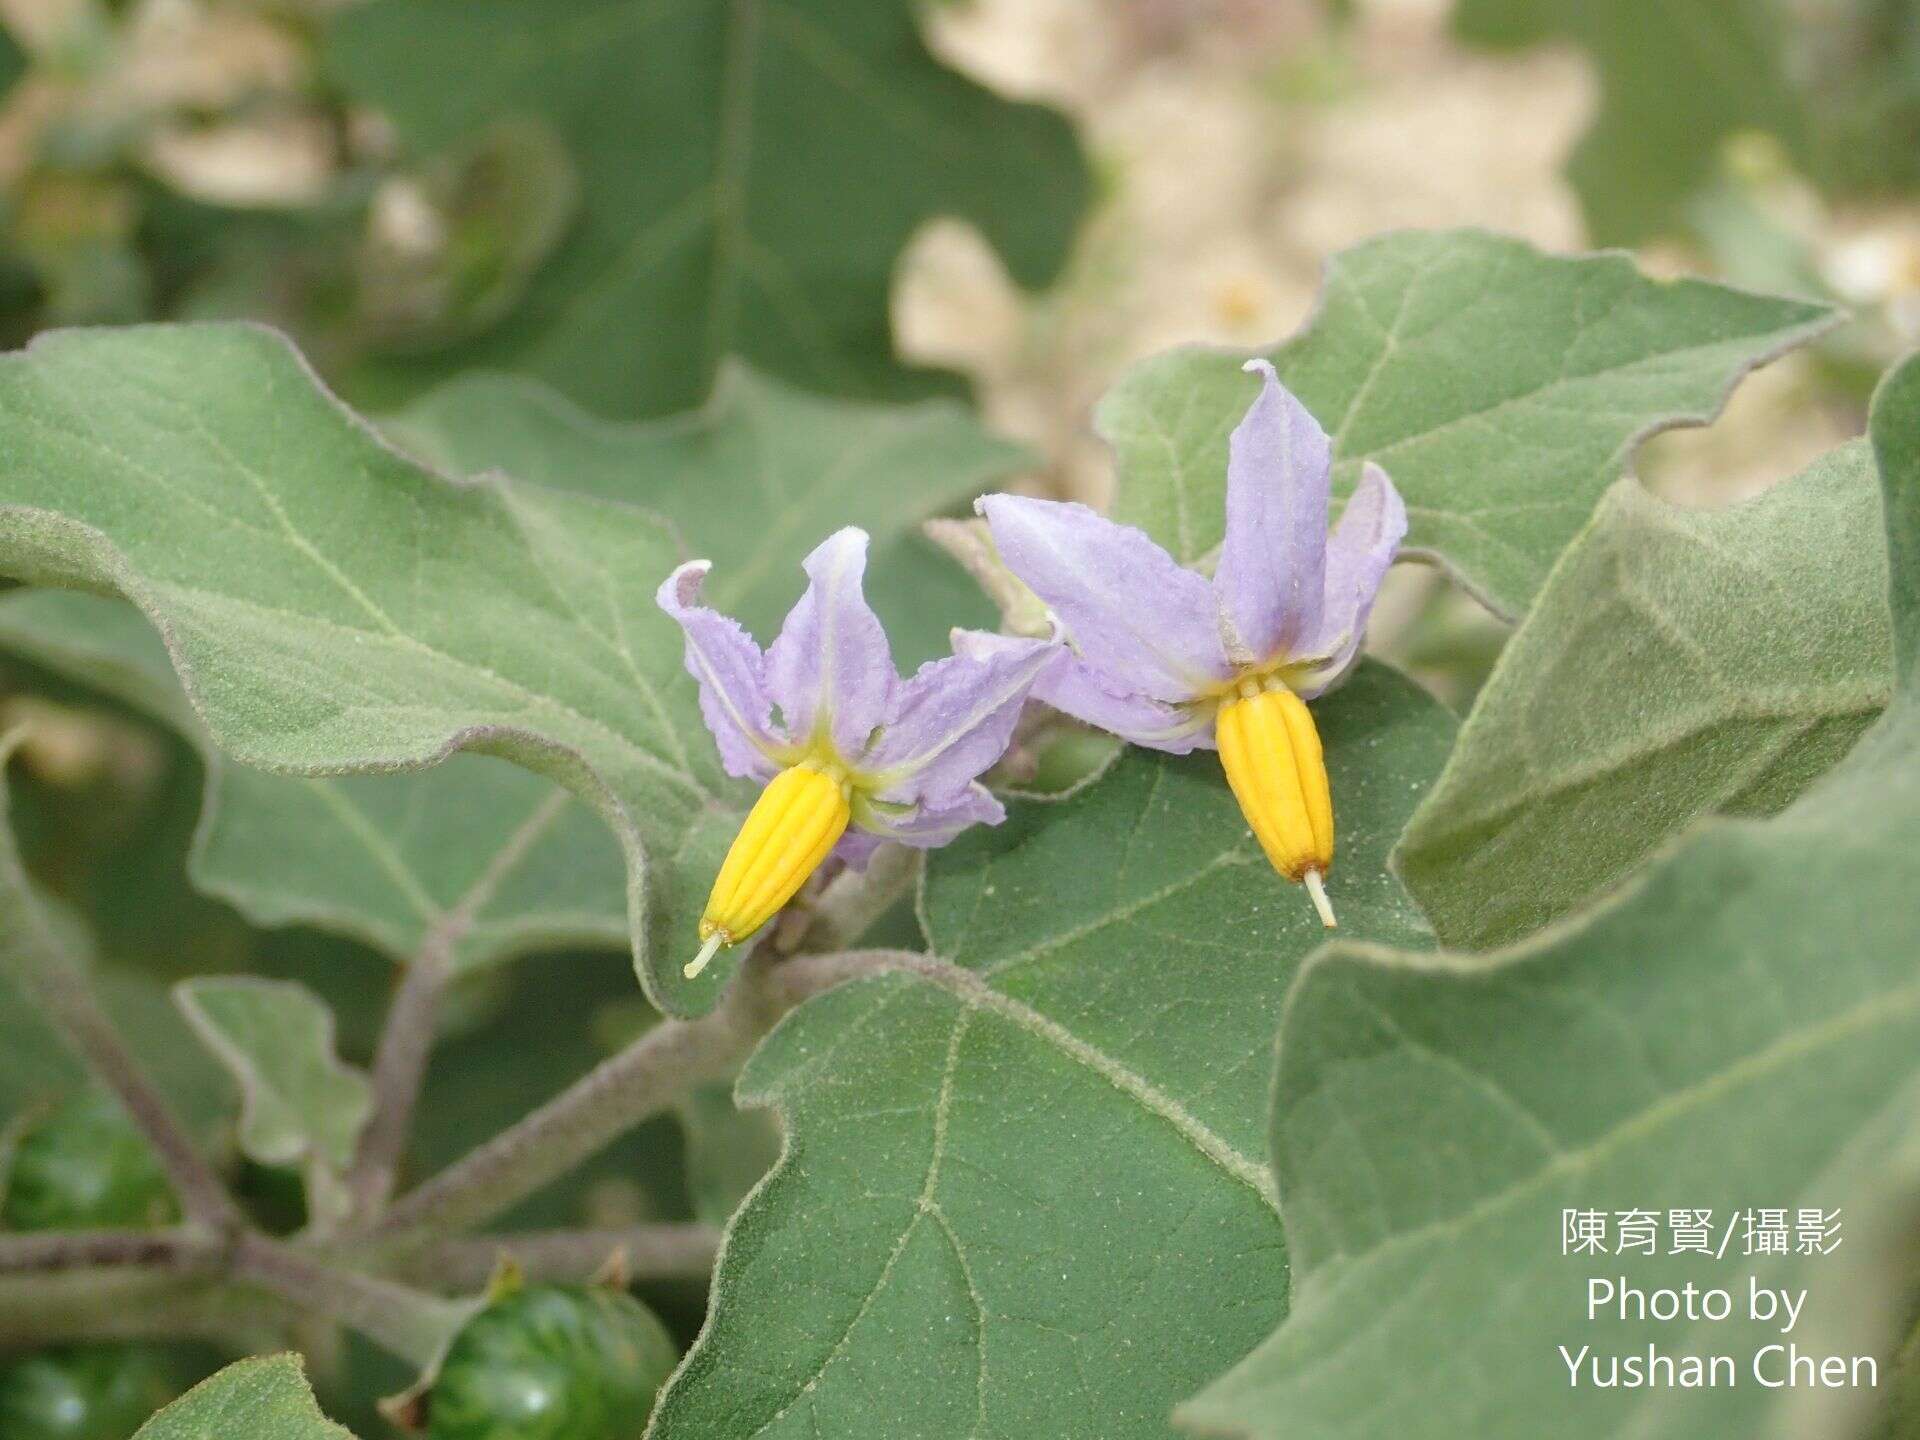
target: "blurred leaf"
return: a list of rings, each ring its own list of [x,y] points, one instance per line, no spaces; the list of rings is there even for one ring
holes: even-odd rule
[[[1657,430],[1709,420],[1744,373],[1825,329],[1834,317],[1824,305],[1755,295],[1695,280],[1652,281],[1621,255],[1550,257],[1523,243],[1477,231],[1402,232],[1363,243],[1328,262],[1320,308],[1306,330],[1269,353],[1283,378],[1334,437],[1336,492],[1348,491],[1365,459],[1383,465],[1408,503],[1410,551],[1435,557],[1499,613],[1522,614],[1552,564],[1641,440]],[[1239,356],[1189,347],[1131,368],[1099,404],[1097,426],[1116,452],[1121,477],[1114,517],[1145,529],[1186,564],[1215,552],[1224,527],[1226,439],[1256,393]]]
[[[451,474],[471,475],[497,469],[524,481],[645,505],[669,519],[693,554],[715,560],[703,594],[763,638],[770,638],[800,592],[799,561],[819,540],[845,524],[858,524],[874,537],[869,593],[889,628],[897,662],[908,666],[947,652],[952,624],[991,624],[991,610],[956,569],[915,533],[920,522],[1005,482],[1030,460],[1026,450],[991,436],[960,408],[942,401],[895,408],[822,400],[733,364],[722,368],[711,400],[691,415],[638,424],[607,423],[589,416],[543,385],[505,377],[470,377],[444,385],[388,422],[387,428],[405,447]],[[962,613],[930,602],[930,583],[972,601]]]
[[[1891,681],[1883,527],[1876,475],[1867,445],[1843,446],[1774,491],[1726,511],[1690,512],[1654,499],[1633,480],[1619,482],[1554,570],[1479,698],[1438,783],[1415,814],[1395,859],[1403,877],[1447,944],[1481,950],[1521,938],[1612,886],[1703,815],[1768,815],[1782,809],[1846,752],[1887,703]]]
[[[607,1057],[595,1022],[609,1005],[637,1000],[629,971],[615,956],[565,956],[542,958],[498,974],[508,987],[497,1009],[483,1023],[442,1039],[426,1078],[409,1155],[412,1177],[425,1178],[544,1104]],[[624,1224],[686,1217],[688,1190],[679,1128],[671,1117],[661,1116],[633,1130],[560,1181],[522,1203],[498,1223],[505,1229]]]
[[[781,1148],[779,1127],[766,1111],[737,1108],[729,1087],[722,1085],[698,1085],[675,1109],[686,1136],[687,1184],[694,1218],[716,1226],[724,1226],[745,1197],[778,1160]]]
[[[742,788],[724,779],[681,663],[682,638],[653,602],[654,587],[681,557],[663,523],[628,506],[499,479],[453,485],[393,453],[318,387],[278,336],[244,326],[59,334],[0,364],[0,414],[19,439],[0,479],[0,501],[10,506],[0,557],[23,580],[125,592],[157,623],[216,744],[240,762],[294,774],[420,768],[467,747],[540,769],[583,795],[615,829],[628,859],[628,907],[645,982],[668,1009],[710,1006],[732,967],[686,982],[678,960],[693,944],[684,888],[709,879],[730,833]]]
[[[1871,425],[1886,498],[1898,679],[1894,704],[1845,761],[1775,818],[1718,824],[1689,839],[1624,899],[1486,965],[1344,945],[1305,969],[1282,1023],[1272,1137],[1297,1278],[1292,1316],[1252,1356],[1181,1411],[1201,1434],[1312,1440],[1364,1432],[1409,1437],[1698,1437],[1796,1433],[1836,1440],[1859,1432],[1861,1394],[1743,1384],[1707,1389],[1612,1390],[1570,1385],[1557,1341],[1609,1353],[1731,1354],[1743,1370],[1760,1345],[1783,1341],[1778,1320],[1687,1323],[1585,1315],[1583,1263],[1559,1255],[1563,1209],[1710,1209],[1720,1225],[1752,1206],[1840,1208],[1846,1230],[1887,1209],[1889,1181],[1905,1191],[1909,1223],[1920,1137],[1920,978],[1916,978],[1912,895],[1920,884],[1920,363],[1910,363],[1883,386]],[[1596,1270],[1644,1290],[1687,1283],[1810,1287],[1808,1323],[1885,1362],[1902,1338],[1885,1312],[1865,1337],[1826,1256],[1743,1257],[1716,1275],[1696,1256],[1608,1254]],[[1910,1305],[1916,1273],[1897,1277]]]
[[[286,1354],[243,1360],[226,1367],[154,1416],[135,1436],[133,1440],[354,1440],[349,1432],[327,1420],[318,1409],[297,1356]]]
[[[294,777],[223,765],[175,677],[164,647],[149,621],[131,606],[85,593],[24,590],[0,597],[0,647],[70,678],[88,683],[170,724],[202,748],[209,770],[206,804],[188,865],[195,885],[232,903],[258,925],[273,926],[302,922],[365,940],[403,964],[432,943],[447,943],[454,963],[468,969],[567,944],[620,943],[626,935],[625,879],[617,850],[591,809],[540,777],[482,757],[458,757],[428,771],[390,776]]]
[[[175,1000],[206,1046],[233,1074],[243,1095],[239,1140],[247,1156],[265,1165],[292,1166],[315,1162],[338,1173],[351,1161],[359,1133],[372,1109],[372,1088],[363,1074],[341,1063],[334,1049],[334,1019],[322,1001],[299,984],[248,977],[207,978],[183,981],[174,988]]]
[[[122,973],[94,963],[91,943],[78,919],[37,891],[22,868],[7,815],[8,788],[0,783],[0,908],[7,912],[6,924],[0,926],[0,950],[22,943],[30,922],[58,938],[67,962],[85,968],[101,1006],[126,1035],[139,1036],[142,1067],[189,1123],[204,1129],[231,1109],[231,1086],[193,1042],[158,984],[145,976]],[[88,1083],[85,1067],[20,989],[4,953],[0,953],[0,1125],[38,1104],[58,1099]]]
[[[387,112],[416,153],[446,149],[503,117],[540,116],[570,145],[582,180],[583,219],[509,320],[457,357],[390,369],[389,376],[416,387],[461,366],[491,366],[535,373],[596,410],[617,415],[662,414],[698,403],[729,353],[823,391],[870,396],[924,393],[946,378],[899,368],[890,345],[889,288],[902,246],[926,219],[955,214],[982,228],[1020,284],[1043,285],[1061,267],[1089,190],[1088,168],[1062,118],[1037,106],[1013,104],[937,63],[924,47],[910,0],[745,0],[694,4],[633,0],[379,0],[346,12],[332,27],[331,67],[357,100]]]
[[[374,343],[401,350],[426,350],[447,346],[481,334],[513,310],[540,266],[562,239],[578,211],[578,180],[563,142],[543,121],[523,119],[496,124],[427,166],[415,185],[392,180],[376,199],[374,238],[361,252],[359,304]]]
[[[931,856],[923,905],[932,952],[924,968],[846,984],[801,1006],[762,1045],[739,1080],[742,1102],[778,1107],[788,1140],[780,1166],[737,1215],[725,1247],[707,1331],[661,1399],[654,1430],[659,1439],[765,1436],[1037,1435],[1105,1440],[1165,1435],[1172,1402],[1251,1345],[1286,1309],[1287,1257],[1261,1148],[1272,1031],[1296,966],[1324,934],[1302,894],[1276,877],[1252,841],[1212,755],[1173,758],[1134,751],[1068,801],[1016,803],[1005,826],[971,834]],[[1423,927],[1384,865],[1386,849],[1443,758],[1454,726],[1436,704],[1394,673],[1370,664],[1318,709],[1343,830],[1335,896],[1344,922],[1362,934],[1419,944]]]
[[[1619,0],[1599,6],[1576,0],[1462,0],[1454,14],[1455,33],[1470,43],[1508,50],[1552,40],[1570,40],[1589,52],[1601,79],[1601,111],[1568,162],[1568,177],[1580,196],[1591,238],[1599,244],[1634,244],[1675,229],[1685,201],[1716,173],[1723,142],[1744,130],[1760,130],[1780,139],[1804,169],[1816,152],[1804,101],[1789,79],[1784,58],[1786,6],[1774,0]]]

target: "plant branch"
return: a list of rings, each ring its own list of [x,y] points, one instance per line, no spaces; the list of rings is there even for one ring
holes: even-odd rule
[[[698,1020],[665,1020],[537,1110],[400,1199],[369,1234],[385,1249],[405,1250],[440,1235],[484,1224],[569,1170],[642,1121],[663,1110],[695,1084],[729,1075],[782,1014],[810,995],[855,974],[882,968],[874,958],[893,952],[855,952],[774,962],[757,951],[748,961],[719,1010]]]
[[[358,1331],[391,1353],[423,1368],[438,1360],[448,1342],[474,1310],[473,1302],[448,1300],[384,1279],[334,1265],[289,1244],[249,1231],[238,1238],[232,1256],[232,1277],[309,1312],[323,1314]]]
[[[443,926],[436,926],[417,957],[406,969],[387,1014],[376,1049],[372,1074],[374,1105],[345,1181],[351,1216],[363,1219],[378,1212],[390,1197],[411,1130],[413,1112],[421,1091],[434,1040],[440,1004],[453,972],[449,957],[454,939]]]
[[[53,1231],[0,1235],[0,1276],[73,1270],[83,1267],[142,1266],[188,1274],[219,1266],[226,1246],[224,1241],[197,1229],[179,1227],[170,1229]]]
[[[639,1280],[704,1280],[710,1273],[721,1235],[715,1227],[696,1223],[668,1223],[617,1228],[510,1232],[439,1240],[406,1261],[405,1274],[416,1282],[460,1291],[484,1286],[502,1260],[511,1260],[532,1279],[571,1282],[587,1281],[602,1271],[611,1257],[618,1256],[627,1274]]]
[[[0,967],[44,1011],[91,1070],[115,1095],[154,1150],[188,1219],[221,1232],[239,1224],[239,1213],[221,1181],[126,1046],[115,1025],[100,1006],[87,977],[79,940],[65,927],[57,927],[45,904],[34,894],[8,830],[0,822]],[[11,747],[11,737],[0,741],[0,767]]]
[[[390,1198],[410,1134],[412,1118],[432,1051],[441,999],[455,972],[455,950],[481,910],[497,894],[501,884],[571,802],[571,795],[557,787],[515,830],[460,899],[430,925],[397,990],[377,1046],[373,1072],[374,1106],[346,1180],[350,1220],[364,1221],[377,1214]]]
[[[170,1266],[121,1265],[0,1278],[0,1347],[36,1348],[57,1343],[113,1340],[202,1338],[247,1349],[268,1350],[283,1345],[286,1328],[297,1312],[284,1301],[223,1282],[212,1275],[188,1275]]]

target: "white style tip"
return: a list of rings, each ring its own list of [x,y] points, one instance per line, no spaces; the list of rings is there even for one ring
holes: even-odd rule
[[[694,959],[683,967],[683,975],[689,979],[697,977],[725,942],[725,934],[717,931],[707,939]]]
[[[1325,889],[1322,871],[1311,869],[1304,873],[1303,882],[1325,928],[1332,929],[1337,928],[1337,922]]]

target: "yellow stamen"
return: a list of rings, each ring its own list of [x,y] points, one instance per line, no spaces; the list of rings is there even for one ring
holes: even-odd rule
[[[843,771],[810,759],[784,771],[769,783],[747,817],[720,870],[698,927],[703,949],[682,971],[690,979],[698,974],[722,945],[731,946],[751,936],[788,902],[824,860],[845,831],[850,819],[850,789]]]
[[[1336,923],[1324,890],[1324,876],[1332,863],[1334,835],[1331,797],[1320,740],[1306,704],[1278,680],[1243,680],[1217,713],[1216,731],[1219,753],[1231,788],[1271,864],[1285,879],[1305,883],[1324,925],[1331,929]]]

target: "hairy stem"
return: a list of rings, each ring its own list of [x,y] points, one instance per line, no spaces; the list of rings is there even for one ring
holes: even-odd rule
[[[0,1235],[0,1276],[71,1270],[91,1266],[146,1266],[179,1272],[202,1271],[220,1265],[226,1246],[221,1239],[194,1228],[180,1227],[173,1229],[53,1231]]]
[[[400,1199],[371,1233],[384,1249],[404,1250],[436,1236],[482,1225],[581,1163],[620,1135],[663,1109],[698,1083],[727,1076],[788,1008],[852,974],[875,968],[874,951],[773,962],[755,952],[719,1010],[698,1020],[665,1020],[537,1110]]]
[[[410,1133],[413,1111],[422,1087],[433,1044],[441,999],[455,971],[455,948],[503,882],[572,801],[568,793],[556,788],[516,829],[461,898],[431,924],[396,993],[377,1047],[373,1072],[374,1108],[346,1181],[350,1219],[363,1223],[378,1213],[390,1197]]]
[[[79,943],[66,927],[58,927],[31,887],[9,832],[0,824],[0,968],[42,1009],[92,1071],[116,1096],[154,1150],[188,1219],[208,1228],[225,1231],[239,1222],[238,1212],[220,1180],[126,1046],[115,1025],[100,1006],[85,973],[86,956],[75,952]],[[14,736],[0,741],[0,768],[12,748]]]
[[[242,1349],[266,1351],[283,1346],[286,1328],[297,1312],[284,1301],[224,1282],[212,1275],[189,1276],[169,1266],[123,1265],[0,1278],[0,1347],[36,1348],[52,1344],[86,1341],[201,1338]]]
[[[694,1222],[594,1229],[513,1232],[439,1240],[406,1261],[405,1273],[418,1283],[457,1290],[477,1289],[486,1283],[503,1259],[512,1261],[532,1279],[573,1282],[592,1279],[616,1256],[622,1269],[633,1278],[656,1280],[702,1280],[710,1273],[721,1236],[716,1228]]]
[[[421,1091],[434,1040],[441,1000],[453,972],[449,956],[454,937],[440,925],[407,969],[392,1001],[377,1045],[372,1072],[374,1103],[353,1163],[345,1179],[350,1217],[366,1218],[378,1212],[391,1195],[410,1134],[414,1109]]]
[[[323,1314],[362,1333],[393,1354],[423,1368],[436,1360],[475,1307],[469,1302],[446,1300],[395,1282],[331,1264],[292,1245],[249,1232],[237,1240],[232,1257],[233,1277],[310,1312]]]

